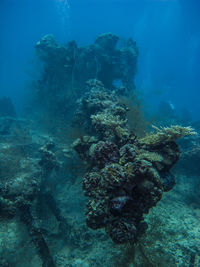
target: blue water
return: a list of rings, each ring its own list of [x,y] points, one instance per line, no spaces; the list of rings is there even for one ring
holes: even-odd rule
[[[155,106],[162,99],[172,102],[179,113],[181,109],[186,108],[191,112],[194,119],[199,119],[199,95],[200,73],[199,67],[200,51],[200,35],[199,0],[153,0],[129,1],[111,0],[107,1],[93,0],[44,0],[40,1],[24,0],[1,0],[0,7],[1,42],[0,56],[1,60],[0,69],[0,96],[11,96],[18,110],[22,113],[24,100],[27,93],[28,82],[35,71],[33,66],[34,56],[34,45],[42,36],[48,33],[54,34],[57,40],[63,43],[73,39],[77,41],[81,46],[93,42],[97,35],[106,32],[112,32],[122,37],[133,37],[137,42],[140,54],[139,59],[138,73],[136,80],[138,88],[147,94],[149,101],[149,105]]]

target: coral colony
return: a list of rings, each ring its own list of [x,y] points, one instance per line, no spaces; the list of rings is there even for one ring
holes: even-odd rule
[[[87,82],[87,92],[79,101],[79,106],[76,115],[77,122],[80,116],[85,116],[85,124],[87,124],[88,134],[76,140],[73,144],[74,149],[78,152],[82,159],[87,161],[89,170],[83,178],[82,184],[85,195],[89,197],[86,210],[86,221],[88,226],[93,229],[105,228],[106,232],[112,239],[116,243],[136,242],[140,236],[144,233],[148,225],[144,222],[143,215],[149,212],[150,208],[156,205],[161,198],[163,193],[172,189],[175,184],[174,176],[169,172],[179,158],[180,154],[176,141],[177,138],[194,134],[193,130],[189,127],[173,126],[166,128],[156,129],[156,133],[152,133],[142,138],[138,138],[129,130],[126,117],[128,110],[126,106],[120,104],[115,92],[111,92],[105,88],[101,82],[97,80],[91,80]]]

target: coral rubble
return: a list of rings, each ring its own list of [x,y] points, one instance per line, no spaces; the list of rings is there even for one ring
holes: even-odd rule
[[[82,183],[85,194],[88,198],[86,213],[86,218],[87,224],[91,229],[105,228],[106,232],[112,239],[116,243],[136,242],[141,235],[146,231],[148,225],[144,221],[144,216],[161,199],[163,192],[168,191],[173,188],[175,182],[170,170],[179,158],[180,154],[179,149],[175,141],[180,137],[194,134],[193,130],[189,127],[174,126],[160,129],[156,128],[157,133],[148,135],[143,138],[138,138],[129,130],[126,117],[128,111],[127,107],[119,102],[116,93],[105,88],[102,83],[97,80],[91,80],[86,84],[89,88],[87,92],[78,102],[78,108],[75,114],[75,122],[82,122],[84,127],[87,129],[88,136],[84,136],[74,142],[73,147],[88,164],[88,171],[84,177]]]

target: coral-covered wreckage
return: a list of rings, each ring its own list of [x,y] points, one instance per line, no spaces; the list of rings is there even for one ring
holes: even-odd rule
[[[41,108],[40,112],[42,111],[51,116],[56,116],[58,121],[61,116],[69,118],[77,100],[81,95],[85,86],[85,82],[90,79],[97,79],[102,81],[107,88],[113,88],[115,84],[120,85],[120,90],[132,91],[135,87],[133,82],[133,78],[136,72],[138,53],[138,49],[135,42],[131,38],[126,41],[120,42],[119,37],[111,33],[107,33],[97,37],[93,44],[83,47],[79,47],[75,41],[71,41],[64,45],[59,45],[56,41],[53,35],[45,35],[36,45],[36,52],[43,65],[41,76],[35,84],[34,89],[34,93],[36,102]]]
[[[93,229],[104,228],[115,243],[135,242],[141,234],[145,232],[147,226],[143,219],[143,215],[149,211],[161,199],[163,192],[170,190],[175,184],[174,176],[169,172],[181,155],[175,140],[180,137],[193,134],[192,128],[174,126],[167,128],[155,129],[156,133],[148,135],[143,138],[139,138],[128,127],[127,115],[129,108],[119,100],[124,94],[128,98],[135,88],[134,79],[137,69],[138,49],[135,42],[131,39],[121,42],[118,36],[108,33],[96,38],[94,44],[79,48],[74,40],[63,46],[58,44],[52,35],[45,35],[36,45],[36,51],[44,66],[42,76],[37,82],[35,94],[37,100],[48,113],[58,118],[65,116],[74,109],[77,98],[79,98],[73,121],[74,125],[85,130],[88,134],[76,140],[73,146],[83,160],[87,161],[88,171],[83,180],[83,188],[85,195],[89,197],[86,214],[87,218],[87,225]]]
[[[77,139],[73,144],[74,149],[78,152],[81,158],[87,162],[88,166],[88,171],[83,179],[82,185],[86,196],[89,197],[87,205],[86,216],[87,225],[93,229],[105,228],[106,232],[112,239],[116,243],[120,244],[130,242],[136,242],[141,235],[146,231],[147,225],[144,221],[143,215],[148,213],[151,208],[156,205],[161,198],[163,193],[172,189],[175,184],[174,176],[169,172],[179,158],[180,154],[178,146],[175,142],[177,138],[194,134],[192,128],[188,127],[174,126],[163,128],[154,127],[156,132],[139,139],[134,133],[130,131],[126,117],[129,108],[119,102],[119,96],[113,91],[107,90],[99,80],[89,80],[87,83],[87,91],[83,97],[78,101],[78,107],[74,120],[78,123],[82,122],[84,127],[88,130],[88,135]]]
[[[33,130],[38,121],[17,118],[14,109],[10,100],[6,98],[0,99],[1,106],[0,111],[0,220],[11,220],[16,217],[25,225],[38,253],[43,266],[55,267],[55,259],[49,246],[47,235],[40,223],[40,214],[51,213],[58,223],[59,230],[69,241],[71,232],[81,232],[79,222],[76,231],[65,218],[63,211],[59,206],[56,200],[55,188],[65,182],[67,177],[72,180],[73,172],[66,173],[66,165],[71,163],[67,155],[72,154],[71,159],[77,159],[74,154],[78,153],[81,159],[86,163],[87,171],[82,180],[82,187],[87,197],[86,220],[89,227],[93,229],[105,228],[106,232],[116,244],[120,244],[130,242],[134,244],[147,228],[144,217],[152,207],[156,205],[161,198],[163,193],[172,189],[175,184],[174,176],[169,172],[179,158],[180,153],[176,142],[177,138],[194,134],[193,128],[176,126],[161,128],[154,127],[155,132],[139,138],[131,129],[128,118],[129,107],[122,100],[124,96],[129,97],[135,87],[134,78],[136,71],[138,52],[136,44],[132,39],[125,41],[118,45],[119,37],[109,33],[98,37],[94,44],[84,47],[78,47],[74,41],[64,46],[57,44],[53,36],[47,35],[36,44],[36,50],[43,64],[41,76],[35,83],[34,99],[37,105],[31,108],[43,118],[42,110],[47,114],[51,125],[57,130],[62,131],[63,123],[72,124],[82,130],[85,134],[73,142],[73,149],[68,145],[70,141],[61,139],[56,134],[49,136],[49,131],[45,134],[41,132],[39,127]],[[0,254],[0,266],[8,266],[9,259]],[[70,117],[74,110],[72,106],[77,107],[72,121]],[[56,124],[60,119],[60,124]],[[71,210],[71,201],[69,205]]]
[[[34,243],[39,256],[42,262],[43,266],[53,267],[55,265],[39,222],[40,214],[42,206],[46,205],[48,209],[55,217],[63,230],[67,224],[63,218],[57,205],[52,192],[49,188],[49,180],[53,171],[58,170],[60,165],[55,153],[55,146],[48,136],[43,136],[32,132],[30,126],[30,122],[23,119],[8,117],[0,117],[0,129],[4,129],[4,131],[0,131],[0,220],[3,221],[11,220],[15,217],[19,217],[20,220],[26,227],[30,236],[31,241]],[[0,255],[0,266],[9,266],[6,259],[2,258],[5,255]]]

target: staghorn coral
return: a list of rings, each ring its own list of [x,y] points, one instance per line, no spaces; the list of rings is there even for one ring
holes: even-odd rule
[[[93,229],[104,228],[106,232],[115,243],[137,242],[140,236],[146,231],[147,227],[143,217],[162,197],[163,192],[168,191],[175,185],[175,180],[170,170],[179,158],[180,154],[178,147],[174,140],[180,137],[194,134],[193,129],[189,127],[173,126],[169,128],[156,129],[158,133],[149,135],[143,138],[138,138],[128,129],[127,116],[128,108],[119,102],[115,92],[109,93],[99,81],[95,80],[89,80],[90,90],[79,101],[78,111],[75,114],[76,118],[83,118],[87,125],[87,133],[93,137],[85,136],[74,142],[73,147],[87,162],[88,166],[88,171],[84,177],[82,184],[85,195],[89,197],[86,210],[86,222],[89,227]],[[89,142],[91,138],[94,142]]]

